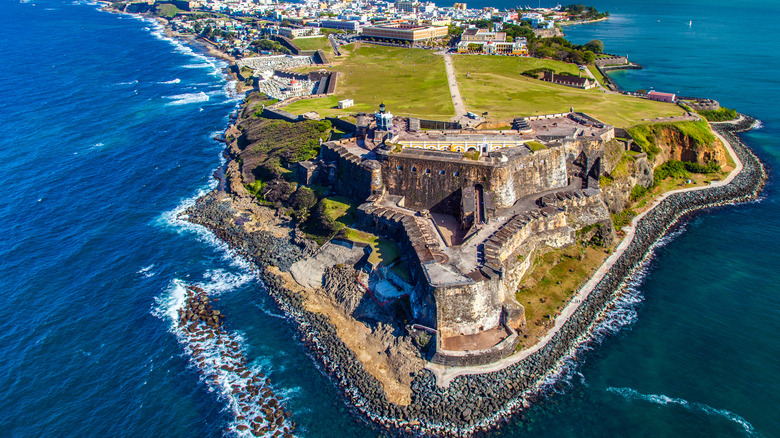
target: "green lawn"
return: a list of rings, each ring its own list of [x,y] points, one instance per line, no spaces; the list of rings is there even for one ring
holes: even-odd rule
[[[157,14],[162,17],[168,18],[172,18],[179,14],[187,14],[189,13],[178,8],[172,4],[162,4],[157,6]]]
[[[309,37],[295,38],[292,42],[296,45],[302,50],[322,50],[328,53],[332,53],[332,48],[327,37],[322,36],[320,37]]]
[[[324,204],[329,217],[335,221],[345,226],[351,226],[356,220],[355,214],[356,208],[354,204],[350,199],[343,196],[330,196],[322,200],[323,204]]]
[[[606,87],[606,78],[601,73],[595,66],[589,66],[587,67],[591,73],[603,87]]]
[[[488,111],[490,120],[504,120],[519,116],[528,116],[563,112],[567,112],[570,108],[587,113],[607,123],[620,127],[628,127],[636,124],[642,120],[682,114],[682,109],[673,104],[653,101],[615,94],[609,94],[599,89],[584,90],[542,82],[522,75],[522,72],[534,68],[552,68],[557,71],[570,68],[579,73],[577,66],[556,61],[496,56],[453,56],[453,62],[461,94],[468,110],[478,113]]]
[[[343,51],[347,53],[331,69],[342,73],[339,77],[335,95],[330,97],[297,101],[283,109],[297,115],[313,110],[324,116],[343,115],[362,111],[367,112],[374,112],[381,103],[385,103],[389,111],[396,115],[447,120],[455,115],[445,72],[443,57],[429,50],[366,45],[361,45],[350,52],[348,47]],[[343,110],[335,108],[337,101],[351,97],[356,103],[353,107]]]
[[[397,244],[390,240],[365,232],[356,230],[348,227],[345,231],[346,238],[356,242],[361,242],[366,243],[372,246],[373,251],[368,260],[377,265],[380,261],[387,267],[400,257],[400,250]]]

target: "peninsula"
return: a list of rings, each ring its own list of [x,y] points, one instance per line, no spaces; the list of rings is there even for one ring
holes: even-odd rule
[[[558,36],[536,36],[533,25],[510,24],[499,29],[479,28],[480,20],[466,20],[460,31],[418,22],[387,23],[364,28],[362,38],[347,34],[300,38],[292,25],[289,37],[280,35],[249,46],[268,53],[230,52],[238,58],[229,71],[250,92],[223,138],[228,159],[219,187],[182,213],[181,218],[206,227],[255,266],[269,293],[297,328],[303,342],[358,415],[395,434],[459,436],[493,428],[541,395],[545,383],[572,357],[654,245],[679,219],[695,210],[755,198],[767,177],[761,163],[734,133],[751,128],[753,120],[706,98],[683,98],[662,92],[617,92],[604,71],[635,66],[622,57],[605,54],[598,40],[579,47]],[[180,322],[186,330],[201,331],[195,310]],[[567,7],[586,19],[604,19],[595,10]],[[227,317],[209,309],[203,320],[214,326]],[[193,309],[208,299],[200,291],[192,290]],[[239,431],[258,434],[268,432],[251,422]],[[522,12],[513,11],[516,22],[524,21]],[[567,52],[563,60],[546,55]],[[113,5],[125,11],[133,5]]]

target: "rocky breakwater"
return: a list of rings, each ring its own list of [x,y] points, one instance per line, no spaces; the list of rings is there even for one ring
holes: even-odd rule
[[[234,418],[228,428],[229,432],[239,436],[258,436],[291,437],[294,424],[280,397],[276,396],[270,386],[270,381],[260,372],[255,372],[248,367],[240,345],[235,336],[223,328],[223,316],[219,310],[213,308],[212,301],[203,289],[191,285],[185,287],[184,299],[177,311],[178,317],[178,335],[187,352],[208,386],[226,400]]]

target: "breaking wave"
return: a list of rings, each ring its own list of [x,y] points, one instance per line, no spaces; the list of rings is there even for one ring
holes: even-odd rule
[[[199,92],[197,93],[188,93],[170,96],[165,97],[173,101],[168,104],[170,105],[183,105],[193,103],[205,102],[210,100],[210,97],[204,92]]]
[[[752,424],[742,417],[732,412],[725,409],[717,409],[705,404],[694,402],[690,402],[684,399],[670,397],[665,395],[649,394],[643,394],[631,388],[624,388],[608,387],[607,391],[618,395],[628,401],[637,400],[643,401],[663,406],[667,406],[674,405],[682,407],[688,410],[722,417],[741,426],[748,436],[761,436],[755,429]]]

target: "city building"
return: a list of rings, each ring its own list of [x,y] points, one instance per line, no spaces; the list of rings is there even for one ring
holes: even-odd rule
[[[320,20],[320,27],[330,29],[345,30],[355,32],[360,29],[360,22],[353,20]]]
[[[463,34],[461,36],[461,41],[470,42],[484,42],[491,41],[506,42],[506,32],[495,32],[485,29],[473,28],[469,28],[464,30]]]
[[[363,33],[364,37],[415,42],[445,37],[448,33],[448,27],[442,27],[418,25],[406,22],[402,23],[393,23],[376,26],[368,26],[363,29]]]
[[[516,41],[508,42],[507,37],[505,32],[496,32],[485,29],[470,28],[465,30],[457,47],[458,53],[500,54],[518,56],[528,56],[527,40],[519,37]]]

